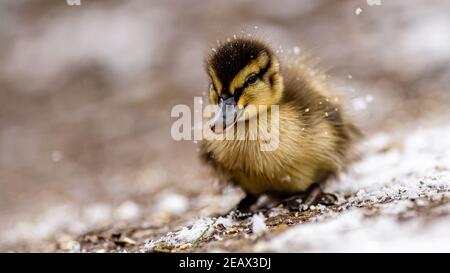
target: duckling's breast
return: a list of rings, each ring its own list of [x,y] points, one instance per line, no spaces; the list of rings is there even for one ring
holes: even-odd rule
[[[335,167],[329,157],[334,148],[334,141],[325,135],[320,136],[321,131],[330,129],[326,123],[319,123],[312,127],[302,124],[298,112],[288,107],[280,107],[279,124],[278,147],[271,151],[263,151],[260,146],[267,143],[267,138],[252,140],[248,139],[240,140],[210,140],[204,146],[212,156],[217,168],[233,181],[241,186],[246,192],[254,194],[283,194],[304,191],[321,176]]]

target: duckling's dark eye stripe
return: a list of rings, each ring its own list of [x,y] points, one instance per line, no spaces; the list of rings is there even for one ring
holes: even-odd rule
[[[245,81],[244,85],[236,89],[235,88],[234,95],[235,101],[237,102],[242,94],[244,89],[248,87],[249,83]],[[255,76],[260,79],[266,73],[270,67],[271,63],[270,59],[265,66],[257,73],[256,72]]]

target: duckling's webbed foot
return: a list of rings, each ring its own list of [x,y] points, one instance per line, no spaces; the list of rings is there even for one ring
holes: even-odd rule
[[[308,208],[313,205],[321,204],[322,205],[329,206],[337,203],[338,198],[335,194],[331,193],[326,193],[323,191],[323,187],[322,183],[317,183],[311,187],[308,191],[300,193],[282,200],[280,203],[286,208],[290,210],[295,211],[301,210],[304,208]]]
[[[304,193],[300,193],[293,196],[291,196],[280,201],[282,202],[278,203],[277,207],[279,207],[281,206],[288,209],[292,211],[296,211],[300,210],[300,205],[302,205],[306,194]]]
[[[323,191],[322,186],[318,185],[317,185],[309,191],[308,196],[305,201],[304,205],[308,206],[321,204],[322,205],[328,206],[336,204],[338,200],[338,196],[335,194],[331,193],[327,193]]]

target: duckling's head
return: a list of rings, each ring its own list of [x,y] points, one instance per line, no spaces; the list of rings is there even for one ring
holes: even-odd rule
[[[270,48],[258,40],[246,38],[237,38],[223,44],[218,48],[214,50],[207,60],[207,71],[211,80],[209,90],[211,103],[219,105],[219,109],[211,124],[211,130],[219,132],[234,124],[239,117],[244,113],[249,105],[259,106],[263,105],[268,106],[278,104],[281,98],[283,87],[283,81],[278,60]],[[249,113],[242,115],[244,119],[250,119],[258,113]],[[250,108],[254,109],[257,107],[248,107]]]

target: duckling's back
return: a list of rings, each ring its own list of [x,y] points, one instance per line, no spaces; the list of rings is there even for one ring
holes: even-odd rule
[[[353,147],[355,142],[357,142],[362,136],[361,132],[345,111],[340,97],[337,92],[333,92],[331,85],[327,82],[327,78],[325,74],[317,69],[308,68],[308,66],[299,65],[295,63],[292,65],[288,65],[283,71],[285,82],[285,87],[280,105],[290,105],[293,111],[299,114],[299,119],[304,126],[301,130],[310,130],[310,133],[316,135],[318,141],[316,144],[320,146],[320,141],[331,142],[335,143],[335,154],[338,155],[339,171],[343,170],[350,163],[358,157]],[[330,131],[326,130],[322,132],[313,129],[320,127],[320,124],[327,124],[326,127],[330,127]],[[325,139],[321,136],[324,135]]]

